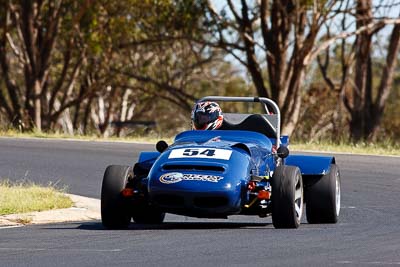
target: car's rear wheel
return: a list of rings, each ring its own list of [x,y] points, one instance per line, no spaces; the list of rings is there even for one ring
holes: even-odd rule
[[[319,179],[313,184],[307,187],[305,192],[306,198],[306,209],[307,221],[312,224],[323,223],[336,223],[340,212],[341,200],[340,177],[340,173],[338,168],[336,164],[331,164],[330,171]]]
[[[301,173],[298,167],[292,166],[284,166],[278,166],[275,170],[271,180],[272,194],[272,221],[275,228],[297,228],[299,227],[303,211],[303,183]]]
[[[125,187],[129,178],[133,176],[132,168],[127,166],[112,165],[108,166],[104,174],[102,185],[101,196],[101,213],[102,223],[106,228],[111,229],[124,229],[128,227],[131,220],[131,216],[127,200],[123,198],[121,192]]]

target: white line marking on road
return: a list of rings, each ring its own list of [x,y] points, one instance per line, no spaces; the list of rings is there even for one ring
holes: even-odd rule
[[[309,153],[326,154],[345,155],[365,156],[369,156],[384,157],[400,158],[400,156],[398,155],[389,155],[371,154],[366,154],[354,152],[334,151],[327,151],[309,150],[292,150],[290,151],[302,153],[303,152]]]
[[[4,229],[17,228],[25,226],[23,225],[13,225],[11,226],[0,226],[0,230]]]
[[[397,206],[391,205],[370,205],[366,206],[357,206],[359,207],[352,206],[348,206],[340,207],[343,209],[374,209],[391,208],[397,208]]]
[[[60,251],[79,252],[119,252],[123,250],[121,249],[78,249],[58,248],[12,248],[0,247],[0,251],[33,251],[31,252],[40,251]]]
[[[363,262],[351,261],[338,261],[335,263],[340,264],[357,265],[400,265],[400,262],[396,262],[380,261]]]

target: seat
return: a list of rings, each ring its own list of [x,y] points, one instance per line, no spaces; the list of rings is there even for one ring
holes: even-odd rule
[[[237,124],[234,124],[230,122],[225,119],[224,120],[219,130],[241,130],[252,131],[260,133],[270,138],[276,138],[276,134],[275,130],[263,115],[259,114],[252,114],[246,118],[241,122]]]

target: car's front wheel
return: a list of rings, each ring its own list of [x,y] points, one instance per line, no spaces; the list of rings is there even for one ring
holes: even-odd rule
[[[101,196],[101,212],[102,224],[108,229],[124,229],[128,227],[131,220],[131,216],[127,200],[123,198],[121,192],[125,187],[129,178],[133,176],[132,168],[127,166],[112,165],[108,166],[104,174],[102,185]]]
[[[281,165],[277,167],[274,172],[271,182],[272,192],[272,221],[275,228],[297,228],[299,227],[303,211],[303,205],[304,201],[303,196],[303,184],[301,172],[298,167]]]

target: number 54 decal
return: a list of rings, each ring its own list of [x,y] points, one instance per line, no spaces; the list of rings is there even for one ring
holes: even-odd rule
[[[232,152],[233,151],[224,149],[208,148],[185,148],[181,149],[176,149],[172,150],[168,158],[211,158],[216,159],[229,160],[232,153]]]

